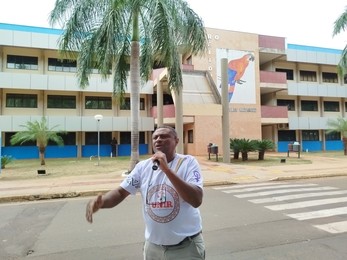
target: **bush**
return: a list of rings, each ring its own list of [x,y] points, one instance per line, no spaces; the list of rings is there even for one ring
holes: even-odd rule
[[[3,155],[5,156],[1,156],[1,169],[4,169],[6,165],[10,163],[11,161],[12,163],[13,158],[11,156]]]

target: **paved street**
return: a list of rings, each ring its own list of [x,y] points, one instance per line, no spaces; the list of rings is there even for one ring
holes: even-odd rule
[[[344,222],[347,215],[335,209],[344,209],[347,205],[344,199],[347,188],[347,177],[342,177],[331,178],[245,184],[205,187],[204,203],[201,208],[207,251],[207,259],[215,260],[270,259],[347,259],[347,233],[344,228],[344,224],[335,226],[337,233],[325,228],[333,223]],[[141,254],[143,239],[143,225],[139,196],[132,196],[116,208],[99,212],[95,216],[92,226],[84,220],[84,211],[88,198],[63,199],[20,203],[0,203],[0,259],[72,259],[125,259],[129,260],[141,259]]]
[[[300,159],[310,161],[311,163],[298,164],[280,163],[280,161],[270,166],[253,166],[252,163],[248,164],[237,164],[217,162],[212,157],[209,161],[206,156],[197,157],[201,167],[204,179],[204,185],[209,186],[231,184],[238,184],[264,182],[274,180],[278,181],[287,180],[309,178],[340,176],[347,176],[347,156],[341,156],[334,157],[314,155],[303,153]],[[0,174],[0,202],[17,201],[28,201],[67,197],[87,196],[112,189],[118,185],[124,178],[122,175],[123,171],[115,169],[115,171],[98,174],[79,176],[69,176],[57,178],[53,176],[37,176],[37,178],[25,180],[19,179],[13,179],[9,176],[3,179],[7,171]],[[287,154],[270,153],[265,156],[274,156],[283,158],[288,160]],[[91,162],[91,167],[96,167],[93,162]]]

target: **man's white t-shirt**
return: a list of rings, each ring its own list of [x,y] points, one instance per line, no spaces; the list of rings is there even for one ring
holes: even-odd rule
[[[193,207],[182,199],[178,194],[174,187],[165,174],[159,167],[157,171],[152,170],[153,163],[151,159],[147,159],[138,163],[126,179],[121,183],[121,187],[134,195],[138,190],[141,192],[143,203],[143,213],[146,226],[145,235],[146,240],[158,245],[172,245],[177,244],[182,241],[185,237],[193,235],[202,230],[202,222],[199,209]],[[200,167],[196,159],[192,156],[188,155],[177,154],[174,158],[168,165],[172,171],[176,172],[177,175],[186,182],[203,188],[203,180]]]

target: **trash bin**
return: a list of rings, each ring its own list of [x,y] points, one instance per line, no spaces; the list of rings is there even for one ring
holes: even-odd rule
[[[218,146],[217,145],[213,145],[209,148],[211,148],[211,153],[214,154],[218,154]]]
[[[294,142],[293,145],[293,151],[295,152],[299,152],[300,150],[300,143],[298,142]]]

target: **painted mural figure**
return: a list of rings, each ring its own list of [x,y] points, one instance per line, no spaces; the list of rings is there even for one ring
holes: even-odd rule
[[[228,90],[229,102],[230,102],[233,96],[234,90],[235,92],[235,87],[236,83],[241,84],[245,83],[245,82],[242,78],[248,66],[250,61],[254,61],[254,57],[253,54],[245,54],[244,56],[238,59],[230,60],[228,64]]]

